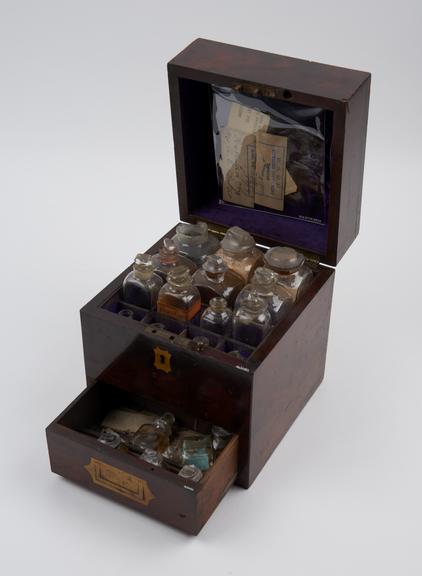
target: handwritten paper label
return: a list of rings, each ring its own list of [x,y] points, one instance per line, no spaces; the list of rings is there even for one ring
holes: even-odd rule
[[[220,166],[223,177],[223,200],[247,207],[253,207],[254,203],[255,158],[255,134],[247,134],[242,131],[228,127],[224,127],[221,132],[221,157]]]
[[[260,130],[266,131],[268,129],[270,121],[270,116],[252,108],[236,103],[232,103],[230,107],[229,116],[227,124],[228,127],[233,129],[242,131],[248,134],[253,134]]]
[[[255,191],[255,204],[282,211],[284,208],[284,197],[286,182],[287,137],[279,136],[265,133],[261,131],[256,135],[256,168]]]

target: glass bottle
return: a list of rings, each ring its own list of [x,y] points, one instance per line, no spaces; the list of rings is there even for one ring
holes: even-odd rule
[[[277,323],[284,316],[286,311],[291,305],[293,300],[290,294],[286,289],[278,283],[278,275],[270,269],[263,267],[258,267],[255,271],[250,284],[246,285],[237,298],[235,308],[237,309],[249,296],[253,292],[265,300],[267,303],[271,318],[273,324]]]
[[[98,438],[98,442],[99,442],[113,448],[118,448],[122,443],[122,439],[120,435],[116,432],[112,430],[107,429],[103,430]]]
[[[230,308],[228,308],[226,299],[222,297],[215,297],[210,300],[208,308],[203,313],[200,320],[200,327],[206,329],[218,334],[224,334],[230,323],[232,316],[232,312]]]
[[[233,338],[239,340],[252,346],[258,346],[268,332],[271,326],[271,318],[266,301],[253,292],[251,292],[248,297],[242,303],[236,311],[233,320]]]
[[[160,290],[158,298],[157,307],[158,312],[162,313],[184,322],[189,321],[200,311],[201,305],[201,298],[198,289],[192,285],[192,277],[190,276],[189,269],[185,266],[178,266],[168,273],[167,282]]]
[[[188,258],[180,254],[173,240],[169,238],[164,238],[162,246],[157,254],[153,255],[152,260],[154,271],[157,274],[165,281],[169,272],[177,266],[184,265],[188,267],[190,273],[193,274],[197,268],[196,264]]]
[[[195,482],[199,482],[203,476],[202,472],[201,471],[197,466],[193,465],[184,465],[177,474],[184,479],[189,480]]]
[[[196,434],[187,435],[182,439],[181,455],[183,464],[194,465],[201,470],[207,470],[212,465],[213,459],[212,438],[210,435]]]
[[[139,457],[142,460],[148,463],[159,467],[162,466],[163,460],[163,455],[155,450],[147,448],[144,451]]]
[[[225,429],[217,425],[213,425],[212,428],[213,446],[214,452],[218,452],[222,451],[229,441],[231,437],[231,433]]]
[[[197,286],[201,295],[202,304],[208,304],[211,298],[220,296],[225,298],[230,305],[234,304],[236,298],[244,283],[240,276],[230,271],[221,256],[215,255],[209,255],[205,260],[201,269],[197,270],[193,276],[193,284]]]
[[[153,270],[152,259],[150,255],[146,254],[138,254],[135,259],[132,271],[126,277],[123,282],[123,300],[129,303],[143,308],[152,309],[156,303],[159,291],[163,284],[162,280]]]
[[[221,243],[220,249],[217,251],[217,255],[221,256],[227,265],[229,269],[239,275],[245,283],[249,281],[254,271],[258,266],[263,265],[263,254],[256,246],[255,240],[248,232],[237,226],[228,229]]]
[[[312,270],[306,265],[304,255],[292,248],[277,246],[268,250],[264,256],[265,266],[278,273],[278,281],[282,286],[288,290],[294,302],[305,288],[310,284],[313,277]]]
[[[186,256],[195,262],[199,267],[207,255],[215,253],[219,246],[218,238],[208,233],[208,225],[204,222],[197,222],[196,224],[186,223],[179,224],[176,228],[176,233],[172,239],[180,253]]]
[[[172,428],[175,421],[174,414],[167,412],[150,423],[143,424],[135,434],[132,440],[130,448],[135,452],[142,453],[147,449],[162,452],[166,449],[169,444],[169,440],[172,433]]]

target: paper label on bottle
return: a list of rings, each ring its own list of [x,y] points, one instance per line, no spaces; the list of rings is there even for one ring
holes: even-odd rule
[[[260,130],[266,131],[269,127],[270,119],[269,115],[252,108],[236,103],[231,103],[227,125],[227,127],[244,132],[246,134],[253,134]]]
[[[187,322],[191,320],[201,309],[201,305],[200,301],[195,302],[192,307],[188,308],[182,308],[172,305],[171,303],[165,302],[162,299],[157,302],[157,310],[158,312],[169,316],[183,322]]]
[[[260,131],[256,137],[256,167],[255,190],[255,203],[269,208],[282,211],[284,208],[284,198],[286,182],[287,137],[270,134]]]
[[[253,207],[254,203],[255,167],[256,163],[255,140],[255,134],[246,134],[242,131],[228,127],[224,127],[221,132],[221,155],[220,166],[223,177],[223,200],[247,207]]]

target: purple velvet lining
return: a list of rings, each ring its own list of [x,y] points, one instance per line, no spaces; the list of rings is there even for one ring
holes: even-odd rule
[[[303,220],[286,218],[280,215],[259,210],[259,218],[256,210],[228,204],[216,204],[193,210],[193,213],[201,219],[208,220],[228,227],[237,225],[245,229],[254,235],[269,239],[281,245],[286,244],[322,255],[327,253],[327,238],[328,230],[327,226]]]

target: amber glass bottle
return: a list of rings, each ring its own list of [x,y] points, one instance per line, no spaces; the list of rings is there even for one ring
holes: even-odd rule
[[[189,321],[200,311],[201,305],[201,298],[198,289],[192,285],[192,279],[190,275],[189,270],[186,266],[179,266],[170,271],[167,277],[167,282],[161,289],[158,297],[157,308],[158,312],[162,313],[184,322]]]

